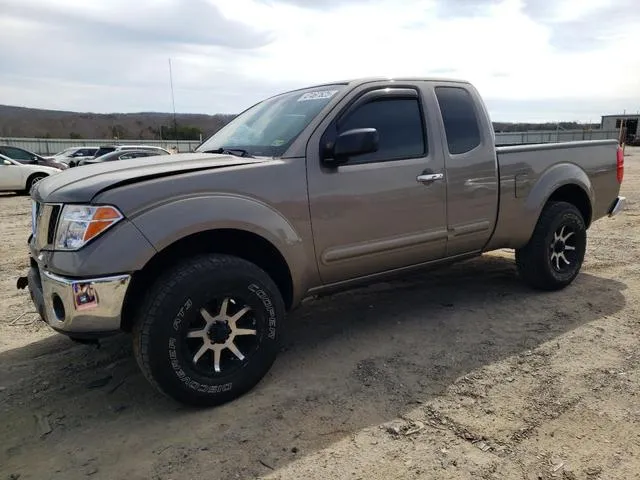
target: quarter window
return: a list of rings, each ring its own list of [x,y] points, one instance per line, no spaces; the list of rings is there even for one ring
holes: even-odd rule
[[[427,150],[422,118],[418,99],[412,98],[391,98],[374,100],[359,107],[349,115],[340,126],[340,133],[353,129],[364,128],[376,128],[379,135],[379,150],[373,153],[355,156],[348,163],[356,164],[412,158],[425,155]]]
[[[448,148],[450,154],[462,154],[470,151],[477,147],[481,142],[480,130],[474,106],[473,100],[467,90],[457,87],[436,87],[436,93],[444,125],[447,140]]]

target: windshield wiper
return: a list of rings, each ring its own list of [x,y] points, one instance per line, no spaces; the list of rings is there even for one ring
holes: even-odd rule
[[[217,149],[204,151],[204,153],[225,154],[229,154],[241,157],[252,157],[247,150],[236,148],[228,148],[222,147]]]

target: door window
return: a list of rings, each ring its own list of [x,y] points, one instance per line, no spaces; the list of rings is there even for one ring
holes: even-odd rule
[[[374,128],[378,131],[379,139],[379,148],[376,152],[356,156],[349,160],[349,164],[357,164],[413,158],[426,155],[427,145],[419,100],[415,98],[389,98],[374,100],[359,107],[351,113],[340,126],[339,134],[352,129],[365,128]]]
[[[7,147],[0,147],[0,153],[6,156],[15,160],[24,161],[33,161],[33,155],[21,149],[13,147],[5,146]]]

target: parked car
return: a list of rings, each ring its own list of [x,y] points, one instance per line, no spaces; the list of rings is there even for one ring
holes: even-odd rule
[[[70,161],[75,160],[76,162],[84,160],[84,159],[93,158],[98,150],[98,147],[70,147],[52,156],[44,158],[53,160],[69,165]]]
[[[81,160],[78,166],[95,164],[100,163],[107,162],[152,156],[167,155],[166,153],[160,153],[155,151],[145,150],[131,150],[125,149],[123,150],[118,150],[103,155],[99,157],[89,159]]]
[[[156,156],[157,155],[171,154],[168,150],[160,147],[147,145],[108,145],[99,147],[99,148],[93,158],[98,158],[106,154],[113,152],[120,151],[124,151],[131,150],[155,152]],[[70,167],[74,167],[79,165],[80,161],[74,161],[69,164]]]
[[[467,259],[495,249],[512,248],[520,277],[533,288],[550,291],[565,288],[578,276],[585,254],[587,230],[596,220],[619,213],[626,203],[619,193],[624,171],[623,154],[615,140],[587,141],[496,148],[491,121],[480,95],[469,82],[402,78],[361,80],[317,86],[276,95],[246,110],[191,153],[174,155],[159,163],[156,158],[96,165],[87,176],[81,168],[38,183],[32,192],[35,217],[30,245],[31,269],[17,286],[27,285],[40,316],[54,329],[76,339],[92,339],[119,331],[132,332],[134,351],[142,371],[156,388],[180,402],[212,406],[232,399],[251,389],[268,372],[279,350],[285,314],[310,295],[323,295],[422,269]]]
[[[170,151],[161,147],[149,145],[118,145],[115,150],[118,151],[135,150],[139,150],[153,152],[160,155],[171,154]],[[97,159],[97,154],[96,157]]]
[[[32,187],[45,177],[59,173],[61,170],[55,168],[33,164],[21,163],[1,154],[0,155],[0,191],[29,192]]]
[[[27,164],[51,167],[61,170],[67,169],[68,167],[65,163],[52,159],[48,159],[27,150],[17,147],[5,145],[0,145],[0,154],[19,162],[23,164]]]

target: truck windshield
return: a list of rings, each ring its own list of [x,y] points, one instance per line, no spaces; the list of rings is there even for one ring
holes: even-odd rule
[[[241,150],[252,156],[262,156],[277,157],[282,155],[302,131],[319,113],[322,109],[346,85],[336,84],[326,86],[295,91],[279,95],[258,103],[238,116],[197,148],[196,152],[225,151]]]

